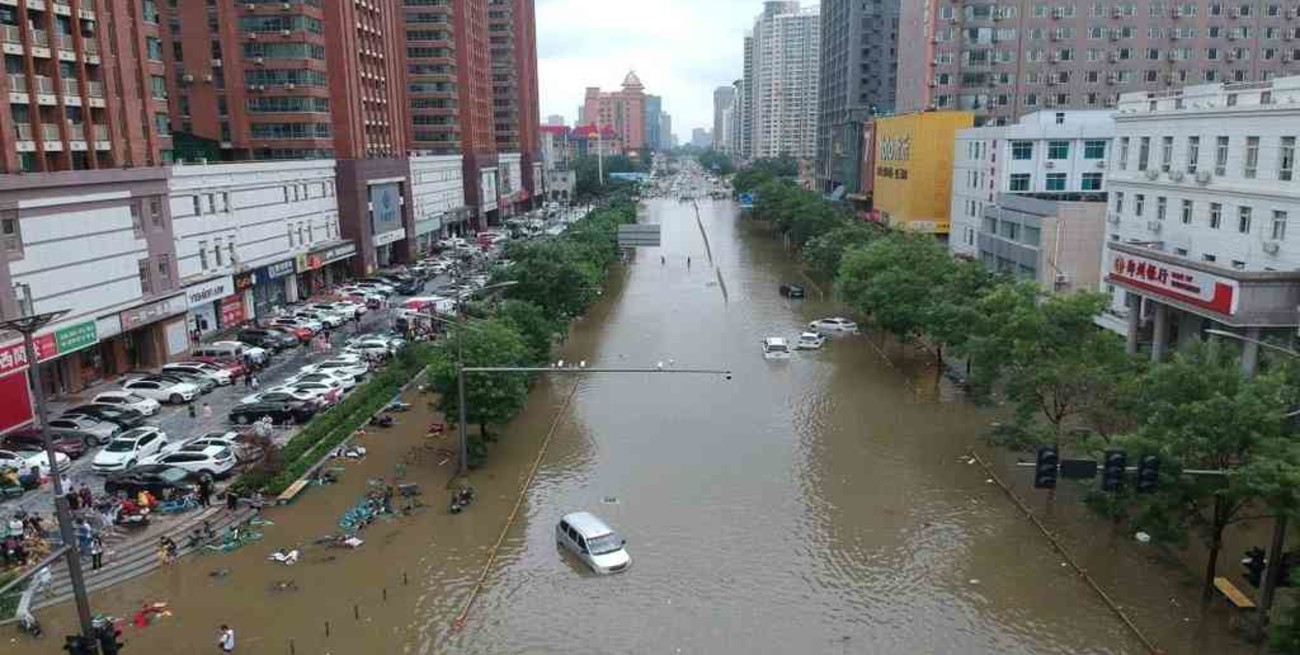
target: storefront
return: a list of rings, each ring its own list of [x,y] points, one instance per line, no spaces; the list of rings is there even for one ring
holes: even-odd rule
[[[183,315],[189,308],[186,294],[180,294],[118,313],[122,334],[116,338],[122,340],[128,367],[133,370],[160,366],[170,358],[187,352],[189,343],[187,321]]]
[[[298,300],[297,284],[294,259],[287,259],[255,270],[253,274],[254,284],[252,288],[255,314],[259,317],[268,317],[277,314],[282,307]]]
[[[233,278],[228,275],[188,286],[184,289],[189,307],[188,316],[188,327],[190,334],[196,338],[218,330],[226,326],[219,320],[222,301],[235,293]]]
[[[319,248],[295,258],[295,269],[298,275],[297,284],[301,297],[307,297],[324,293],[330,288],[341,283],[348,278],[348,260],[356,255],[357,251],[356,245],[353,241],[328,247]]]

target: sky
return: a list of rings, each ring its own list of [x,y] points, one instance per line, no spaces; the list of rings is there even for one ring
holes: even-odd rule
[[[663,110],[672,115],[673,131],[684,141],[689,141],[692,127],[713,128],[712,91],[718,86],[729,85],[742,74],[742,37],[762,8],[762,0],[536,0],[539,83],[542,122],[551,114],[559,114],[572,126],[587,86],[598,86],[605,90],[617,90],[628,70],[635,70],[647,93],[663,97]]]

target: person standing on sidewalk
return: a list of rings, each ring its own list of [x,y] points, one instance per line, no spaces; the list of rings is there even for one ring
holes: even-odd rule
[[[209,507],[212,493],[212,481],[206,476],[200,478],[198,490],[198,501],[201,507]]]
[[[211,421],[213,417],[213,410],[209,403],[204,403],[202,407],[202,416],[205,423]]]
[[[101,537],[97,535],[92,538],[90,545],[90,552],[92,563],[92,570],[98,570],[102,568],[102,562],[104,547]]]
[[[222,653],[228,655],[234,652],[235,644],[235,634],[233,629],[225,624],[221,624],[219,636],[217,643]]]

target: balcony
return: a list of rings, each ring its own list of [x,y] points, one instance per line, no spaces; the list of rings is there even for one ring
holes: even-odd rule
[[[15,126],[18,140],[23,141],[33,141],[33,129],[30,124],[20,123]]]
[[[49,36],[47,32],[43,30],[31,30],[32,43],[34,46],[45,47],[49,47]]]
[[[7,44],[22,44],[21,30],[18,26],[10,25],[3,25],[2,35],[0,33],[0,40]]]
[[[59,50],[74,51],[73,36],[65,34],[61,34],[56,37]]]
[[[54,80],[48,77],[38,76],[35,78],[36,82],[36,89],[38,94],[47,95],[53,95],[55,92],[55,87]]]
[[[88,55],[99,55],[99,49],[97,39],[83,37],[83,46],[84,52]]]
[[[43,141],[50,142],[59,142],[60,140],[58,126],[54,124],[41,124],[41,137]]]
[[[98,143],[101,142],[109,142],[109,130],[107,125],[96,125],[92,127],[94,140]]]
[[[80,94],[80,85],[78,80],[74,79],[63,80],[63,90],[65,97],[70,96],[79,98]]]
[[[92,98],[97,98],[102,99],[104,96],[103,86],[102,82],[96,81],[88,81],[87,86],[88,96]]]
[[[9,73],[7,77],[10,98],[10,102],[16,102],[25,103],[29,101],[26,76],[22,74]]]

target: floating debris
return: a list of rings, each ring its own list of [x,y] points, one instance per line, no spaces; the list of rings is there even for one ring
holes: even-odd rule
[[[606,496],[600,501],[604,504],[619,504],[619,498],[611,496]]]

